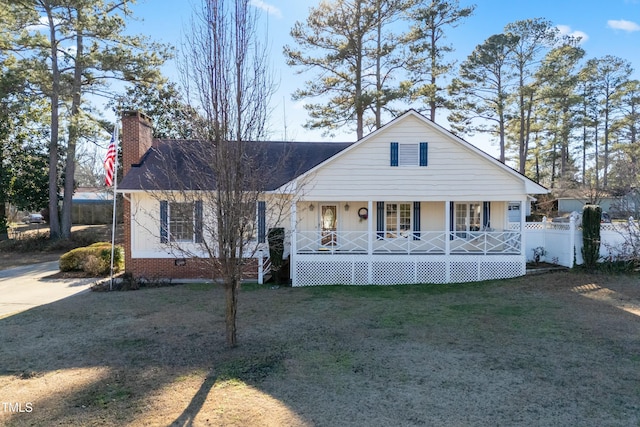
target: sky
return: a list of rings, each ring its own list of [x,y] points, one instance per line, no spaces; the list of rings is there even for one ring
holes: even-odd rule
[[[640,79],[640,0],[481,0],[473,1],[459,0],[461,8],[476,3],[475,13],[457,27],[446,31],[446,42],[452,45],[455,51],[449,56],[460,63],[481,43],[490,36],[502,32],[506,24],[520,20],[534,18],[544,18],[550,21],[564,33],[580,36],[582,40],[581,46],[586,52],[586,59],[608,55],[617,56],[630,61],[635,70],[633,78]],[[320,131],[310,131],[302,128],[308,117],[302,101],[291,101],[291,94],[298,88],[302,88],[305,80],[312,78],[313,74],[297,74],[297,70],[286,65],[282,49],[284,45],[295,45],[289,33],[296,21],[304,22],[309,14],[309,9],[318,5],[320,0],[251,0],[253,6],[258,8],[268,20],[268,43],[271,47],[271,67],[276,77],[279,89],[272,99],[271,140],[317,141],[334,140],[349,142],[356,139],[354,131],[348,130],[339,133],[333,138],[323,137]],[[193,4],[198,4],[200,0],[140,0],[132,8],[138,21],[129,23],[127,30],[133,34],[144,34],[156,41],[179,45],[192,13]],[[482,135],[466,139],[491,155],[497,156],[498,148]],[[177,72],[173,61],[164,66],[163,73],[173,80],[178,81]],[[444,118],[435,120],[448,129]]]

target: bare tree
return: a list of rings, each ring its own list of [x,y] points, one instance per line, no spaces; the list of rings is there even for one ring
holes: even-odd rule
[[[254,240],[256,211],[259,202],[264,201],[265,176],[271,172],[257,166],[265,164],[268,153],[257,141],[265,139],[269,101],[275,90],[268,68],[268,51],[259,30],[260,21],[256,8],[252,7],[249,0],[203,0],[193,17],[191,29],[182,50],[181,69],[188,99],[202,116],[193,125],[197,141],[192,149],[179,156],[185,163],[179,169],[172,197],[178,202],[192,201],[195,208],[187,207],[186,216],[193,212],[195,226],[195,241],[206,265],[223,279],[226,298],[226,343],[232,347],[237,344],[236,321],[237,299],[245,262],[255,248],[247,248],[247,243]],[[172,230],[164,230],[169,237]]]

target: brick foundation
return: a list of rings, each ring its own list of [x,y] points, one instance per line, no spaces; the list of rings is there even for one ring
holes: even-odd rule
[[[145,258],[131,258],[127,256],[125,262],[125,270],[136,278],[143,277],[150,279],[203,279],[208,280],[221,278],[216,272],[211,271],[211,266],[206,261],[195,259],[173,259]],[[243,279],[257,279],[258,259],[247,259],[245,262]]]

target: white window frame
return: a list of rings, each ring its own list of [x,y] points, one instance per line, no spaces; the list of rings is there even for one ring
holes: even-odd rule
[[[398,146],[398,167],[418,167],[420,164],[420,143],[399,143]]]
[[[389,202],[385,204],[385,238],[391,239],[396,238],[407,238],[412,235],[413,225],[412,203],[408,202]],[[391,206],[395,206],[395,214],[394,223],[390,223],[390,212],[389,210]],[[404,212],[407,216],[402,216]],[[406,207],[406,211],[402,209]]]
[[[474,202],[458,202],[454,203],[454,213],[453,217],[454,219],[453,230],[455,237],[466,239],[473,237],[472,233],[476,233],[482,231],[483,217],[483,202],[472,201]],[[472,209],[477,209],[475,218],[472,217]],[[464,213],[460,212],[464,206]],[[473,219],[477,219],[477,225],[473,220]]]
[[[195,242],[195,232],[196,226],[195,221],[196,217],[195,210],[195,203],[191,202],[168,202],[167,215],[168,241],[173,242],[191,243]],[[190,205],[191,216],[190,221],[191,219],[190,231],[189,228],[189,220],[180,217],[182,207],[185,213],[189,211],[186,205]],[[186,231],[181,231],[178,233],[174,232],[176,227],[187,227]],[[186,238],[187,234],[190,234],[190,238]]]

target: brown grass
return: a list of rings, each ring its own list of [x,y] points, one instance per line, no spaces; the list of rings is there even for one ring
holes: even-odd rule
[[[250,426],[291,426],[536,425],[627,426],[640,424],[640,287],[637,277],[556,273],[505,281],[458,285],[430,285],[379,287],[265,288],[247,285],[239,295],[239,348],[224,348],[223,292],[213,285],[193,284],[128,292],[86,293],[0,320],[0,402],[30,403],[31,412],[10,413],[0,407],[0,422],[9,425]]]

